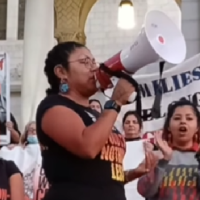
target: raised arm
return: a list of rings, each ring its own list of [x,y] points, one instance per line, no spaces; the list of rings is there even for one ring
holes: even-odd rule
[[[162,139],[162,133],[159,133],[159,132],[155,134],[155,138],[156,144],[159,149],[162,153],[164,158],[159,160],[157,165],[154,170],[151,171],[147,174],[141,177],[138,182],[138,191],[143,197],[148,198],[149,198],[155,195],[158,191],[160,185],[162,181],[165,174],[166,169],[168,165],[168,163],[172,156],[173,151],[172,150],[168,145],[167,142]]]
[[[72,110],[63,106],[56,106],[49,109],[45,114],[42,120],[42,128],[44,132],[56,142],[74,154],[80,157],[87,158],[94,158],[100,151],[104,145],[111,131],[117,117],[118,113],[114,110],[104,110],[101,116],[92,126],[86,127],[79,115]]]
[[[158,162],[158,156],[154,154],[153,150],[152,152],[153,146],[151,149],[151,144],[147,142],[145,142],[144,145],[145,155],[145,159],[139,164],[137,168],[125,171],[125,184],[135,180],[141,177],[154,169]]]
[[[88,158],[95,158],[100,152],[102,148],[105,144],[112,130],[112,128],[116,120],[118,113],[115,109],[110,109],[104,110],[98,120],[93,124],[87,127],[85,125],[80,117],[76,112],[71,109],[64,106],[55,106],[48,109],[44,114],[41,121],[41,126],[44,132],[57,143],[79,157]],[[130,95],[134,90],[134,89],[127,81],[122,79],[118,83],[113,93],[112,98],[120,106],[126,103]]]
[[[152,197],[153,196],[157,193],[161,183],[165,174],[165,170],[168,164],[168,161],[162,159],[162,160],[159,161],[157,166],[156,166],[154,170],[151,171],[145,175],[140,178],[139,177],[138,184],[138,191],[143,197],[148,198]]]
[[[7,175],[9,178],[10,190],[11,200],[24,200],[24,190],[23,179],[22,175],[20,171],[13,161],[6,161],[6,165]]]

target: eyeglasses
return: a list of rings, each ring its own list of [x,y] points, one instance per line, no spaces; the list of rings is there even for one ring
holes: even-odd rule
[[[72,61],[69,61],[69,63],[79,62],[79,63],[83,64],[88,68],[90,69],[95,67],[99,67],[99,63],[95,61],[95,60],[88,57],[85,58]]]

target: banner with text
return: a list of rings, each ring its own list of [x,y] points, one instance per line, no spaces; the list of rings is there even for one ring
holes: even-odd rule
[[[143,120],[143,125],[144,133],[156,131],[162,129],[165,117],[167,111],[168,105],[175,101],[182,99],[186,99],[192,101],[200,109],[200,54],[199,54],[185,61],[185,62],[170,69],[165,71],[161,80],[161,84],[163,95],[161,105],[161,114],[160,118],[156,119],[152,119],[151,117],[145,118]],[[142,103],[142,115],[145,116],[148,114],[151,114],[151,112],[158,86],[159,82],[159,75],[157,72],[156,74],[142,75],[133,76],[139,84],[141,89]],[[135,103],[123,106],[122,110],[117,119],[116,126],[122,132],[122,119],[125,113],[129,110],[135,110]],[[106,95],[111,96],[111,93]]]

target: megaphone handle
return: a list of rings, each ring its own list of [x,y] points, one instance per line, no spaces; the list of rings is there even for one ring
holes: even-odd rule
[[[106,73],[110,75],[111,77],[114,76],[120,79],[120,78],[124,78],[126,80],[135,87],[135,92],[137,93],[136,97],[135,101],[136,99],[136,109],[139,115],[140,116],[142,117],[141,113],[142,109],[141,98],[139,86],[138,84],[132,77],[125,73],[121,71],[113,71],[108,68],[105,64],[101,64],[100,67],[100,69],[104,71]],[[131,103],[133,102],[127,102],[127,104]]]
[[[156,95],[152,109],[152,113],[151,114],[152,118],[156,119],[159,118],[161,113],[160,108],[162,98],[162,94],[161,81],[164,69],[164,67],[165,61],[161,61],[159,64],[159,82],[158,87],[156,91]]]
[[[113,86],[112,81],[110,79],[110,75],[105,73],[105,72],[101,70],[101,68],[99,68],[99,69],[96,73],[95,76],[97,83],[97,87],[100,89],[104,90],[110,88],[114,87]]]

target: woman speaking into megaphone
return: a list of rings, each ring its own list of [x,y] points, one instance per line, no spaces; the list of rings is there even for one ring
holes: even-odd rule
[[[48,80],[50,87],[47,91],[47,95],[41,102],[38,107],[36,121],[38,138],[41,146],[43,161],[43,166],[47,178],[51,186],[44,200],[61,200],[65,199],[82,200],[125,200],[124,187],[124,183],[132,180],[144,174],[154,166],[156,161],[155,158],[151,153],[147,153],[146,162],[144,162],[137,168],[124,173],[122,164],[125,151],[125,141],[122,135],[118,131],[113,132],[113,127],[119,112],[122,105],[126,104],[130,96],[135,89],[130,83],[123,79],[119,80],[113,92],[111,99],[105,103],[104,110],[99,116],[89,107],[89,97],[95,94],[98,90],[96,84],[95,74],[97,70],[97,65],[94,58],[89,50],[83,45],[73,42],[66,42],[56,45],[48,54],[45,63],[44,70]]]

